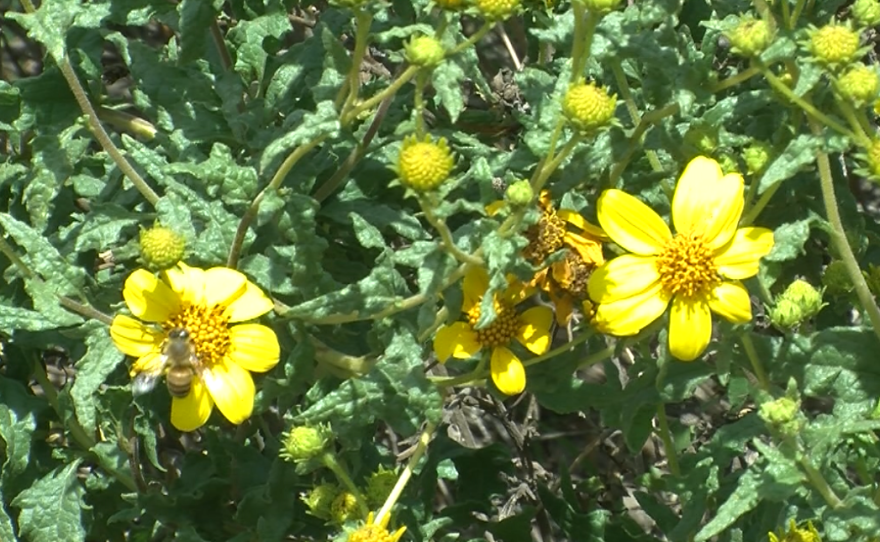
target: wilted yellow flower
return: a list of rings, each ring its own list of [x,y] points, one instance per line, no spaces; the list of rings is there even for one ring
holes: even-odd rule
[[[682,361],[693,361],[706,349],[711,337],[713,312],[736,324],[751,320],[751,307],[748,292],[739,281],[757,274],[759,260],[773,248],[773,231],[763,228],[749,227],[737,229],[744,205],[743,180],[740,174],[723,175],[718,163],[706,157],[697,157],[690,162],[679,179],[672,202],[672,221],[677,232],[674,236],[663,219],[638,199],[620,190],[606,190],[598,200],[598,219],[603,229],[612,240],[631,253],[612,259],[593,273],[588,284],[590,297],[599,304],[594,323],[599,330],[616,335],[633,335],[661,316],[671,303],[668,338],[670,353]]]
[[[491,349],[490,370],[493,381],[501,392],[510,395],[522,392],[526,384],[525,371],[521,361],[508,345],[515,339],[533,353],[540,355],[547,351],[551,340],[550,331],[553,315],[548,307],[538,306],[530,308],[522,313],[517,312],[516,305],[525,299],[527,292],[521,288],[511,287],[493,299],[496,319],[483,329],[475,329],[481,314],[480,304],[489,287],[489,276],[485,269],[473,267],[469,270],[463,280],[464,299],[462,309],[466,314],[468,321],[461,321],[441,327],[437,332],[433,344],[434,350],[441,363],[452,357],[462,359],[470,358],[485,348]]]
[[[279,362],[280,350],[276,335],[271,328],[256,323],[239,323],[252,320],[272,310],[274,303],[239,271],[223,267],[207,269],[193,268],[181,263],[177,267],[163,271],[161,280],[147,270],[139,269],[132,273],[125,282],[123,296],[130,311],[136,318],[119,314],[114,319],[109,331],[114,343],[123,353],[137,358],[131,369],[131,375],[162,375],[166,371],[163,347],[170,331],[183,329],[188,332],[196,358],[193,368],[194,375],[189,393],[182,397],[172,397],[171,424],[183,431],[192,431],[206,423],[214,404],[231,423],[240,424],[252,414],[255,388],[250,372],[267,372]]]

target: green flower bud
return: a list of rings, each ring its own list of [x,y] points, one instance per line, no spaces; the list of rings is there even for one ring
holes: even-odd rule
[[[521,7],[521,0],[475,0],[475,7],[484,18],[491,21],[500,21],[508,18],[518,12]]]
[[[871,28],[880,25],[880,2],[877,0],[856,0],[851,7],[851,14],[856,23],[863,28]]]
[[[289,431],[283,434],[283,447],[279,455],[284,459],[291,462],[300,462],[315,458],[321,455],[328,445],[330,433],[329,427],[323,426],[301,426],[293,428]]]
[[[836,24],[830,24],[821,28],[812,30],[809,34],[808,48],[814,59],[821,64],[831,68],[843,67],[854,61],[860,52],[860,38],[859,33],[844,25]]]
[[[773,156],[773,151],[772,146],[768,143],[760,141],[755,141],[743,150],[743,159],[746,165],[748,174],[752,175],[762,173],[770,162]]]
[[[174,266],[184,257],[186,245],[183,237],[169,228],[157,224],[149,229],[142,229],[140,233],[140,256],[146,267],[150,270],[157,271],[168,269]]]
[[[763,404],[759,407],[759,415],[772,431],[776,431],[782,436],[790,438],[798,434],[801,425],[798,417],[800,405],[798,401],[786,396]]]
[[[358,513],[357,498],[353,493],[346,491],[341,491],[332,502],[330,509],[330,519],[333,523],[342,524],[350,520],[358,518]]]
[[[778,326],[788,330],[814,317],[826,304],[822,302],[823,291],[815,288],[804,280],[794,280],[778,299],[777,307],[786,313],[781,319],[788,325]],[[776,308],[771,313],[771,320],[776,324],[773,319]]]
[[[398,475],[395,470],[388,470],[380,466],[378,471],[371,474],[364,492],[368,507],[372,509],[379,509],[385,502],[389,496],[397,481]]]
[[[563,113],[571,124],[578,130],[589,132],[608,126],[612,123],[616,106],[616,96],[608,94],[607,90],[592,83],[576,83],[569,88],[564,97],[562,107]]]
[[[876,181],[880,181],[880,139],[874,139],[869,148],[865,149],[860,155],[866,163],[868,170],[868,174]]]
[[[757,57],[773,43],[774,33],[771,27],[763,19],[756,19],[750,16],[742,17],[737,26],[727,34],[733,52],[745,57]]]
[[[826,266],[822,276],[822,284],[826,292],[832,295],[843,295],[853,290],[853,284],[846,270],[845,265],[841,260],[834,260]]]
[[[774,307],[770,309],[769,316],[771,323],[778,329],[785,331],[792,329],[799,325],[802,321],[802,316],[800,311],[795,303],[787,299],[781,299],[776,302]]]
[[[735,158],[729,154],[725,152],[718,154],[717,161],[721,168],[724,174],[735,173],[739,173],[739,168]]]
[[[838,80],[838,85],[841,95],[848,100],[854,103],[858,107],[874,101],[877,96],[880,83],[876,69],[862,64],[856,64],[846,71]]]
[[[445,138],[440,138],[437,143],[432,142],[430,136],[426,136],[421,142],[414,136],[405,138],[399,154],[396,170],[400,180],[403,185],[418,192],[423,192],[434,190],[447,180],[454,166],[454,159]]]
[[[621,0],[573,0],[577,1],[593,14],[604,15],[613,11],[619,7],[621,3]]]
[[[534,199],[534,192],[530,183],[528,180],[521,180],[515,182],[509,186],[505,192],[505,197],[512,205],[521,207],[530,204]]]
[[[862,272],[871,293],[876,296],[880,295],[880,266],[876,266],[873,264],[868,264],[868,270]]]
[[[695,148],[699,154],[710,155],[715,151],[718,145],[718,133],[717,128],[699,123],[694,123],[687,130],[683,138],[685,143]]]
[[[412,39],[405,47],[405,56],[408,62],[416,66],[425,67],[433,67],[439,64],[444,59],[445,51],[440,41],[431,36],[419,36]]]
[[[331,483],[324,483],[314,488],[300,497],[303,502],[307,505],[310,514],[320,519],[327,521],[331,519],[331,510],[332,504],[341,491],[339,487]]]
[[[880,420],[880,400],[879,398],[876,402],[875,406],[870,415],[869,414],[869,419],[878,420]]]

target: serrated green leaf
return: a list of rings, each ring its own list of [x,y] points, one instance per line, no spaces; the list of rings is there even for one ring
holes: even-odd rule
[[[75,460],[64,467],[58,467],[39,479],[29,488],[24,490],[12,500],[11,505],[20,509],[19,522],[19,535],[33,542],[55,542],[62,540],[73,542],[84,541],[87,534],[83,524],[82,510],[86,507],[83,498],[85,492],[76,475],[81,461]]]
[[[262,175],[269,169],[274,169],[273,165],[281,159],[281,155],[291,150],[297,146],[314,140],[322,136],[337,137],[340,127],[339,120],[334,104],[330,101],[326,101],[317,104],[315,112],[296,111],[289,116],[285,123],[286,133],[268,145],[260,160],[259,169]]]
[[[247,81],[254,81],[262,84],[265,74],[267,62],[274,50],[280,47],[280,42],[285,32],[290,31],[290,23],[284,10],[278,11],[249,20],[240,21],[235,27],[230,30],[227,38],[236,48],[235,70]],[[272,41],[277,45],[272,47]]]
[[[358,214],[353,212],[348,214],[352,222],[353,231],[361,246],[365,248],[386,249],[385,241],[380,231]]]
[[[810,234],[810,225],[813,221],[809,219],[786,224],[783,224],[774,230],[774,245],[772,250],[765,258],[767,261],[778,262],[790,261],[803,254],[805,244],[809,238]]]
[[[180,49],[180,55],[179,59],[181,63],[188,63],[204,57],[207,48],[208,30],[214,22],[219,10],[213,4],[218,3],[201,0],[182,0],[178,6],[179,15]]]
[[[86,338],[87,352],[76,364],[77,371],[76,378],[70,392],[73,399],[78,421],[88,433],[96,431],[96,409],[95,405],[100,387],[123,359],[123,355],[115,346],[110,338],[109,333],[104,325],[95,325]]]
[[[805,166],[814,162],[816,158],[815,152],[821,147],[822,142],[819,137],[803,134],[791,140],[782,153],[775,157],[764,172],[759,182],[758,193],[762,193],[775,184],[791,177]]]
[[[434,69],[432,75],[433,85],[437,93],[437,97],[441,105],[447,112],[450,118],[450,122],[456,123],[465,106],[465,101],[461,85],[465,79],[465,75],[464,71],[454,58],[442,63]]]
[[[97,203],[91,206],[90,211],[81,222],[74,223],[70,235],[75,236],[74,247],[77,252],[84,252],[90,250],[104,250],[119,243],[123,231],[131,228],[142,221],[143,215],[123,208],[114,204],[107,204]]]
[[[4,460],[0,476],[5,487],[12,487],[13,479],[24,472],[30,460],[31,443],[33,438],[32,434],[36,427],[36,415],[47,406],[45,402],[30,395],[20,383],[0,376],[0,428],[0,435],[5,443]]]

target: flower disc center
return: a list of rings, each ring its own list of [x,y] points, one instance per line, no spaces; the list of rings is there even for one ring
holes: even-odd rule
[[[225,316],[226,307],[218,305],[210,307],[195,305],[188,305],[183,307],[181,311],[163,323],[163,328],[166,332],[175,328],[185,328],[189,332],[197,354],[202,364],[211,366],[219,362],[226,354],[231,344],[227,316]]]
[[[467,314],[469,324],[477,334],[477,340],[482,346],[491,347],[495,347],[507,344],[515,337],[520,324],[518,315],[514,307],[495,300],[494,305],[496,316],[495,320],[488,326],[479,330],[474,329],[480,318],[480,305],[476,304]]]
[[[679,233],[668,242],[656,259],[656,266],[660,276],[660,280],[665,290],[673,295],[683,295],[687,297],[698,295],[708,294],[720,281],[712,252],[701,235],[692,233],[686,234]]]

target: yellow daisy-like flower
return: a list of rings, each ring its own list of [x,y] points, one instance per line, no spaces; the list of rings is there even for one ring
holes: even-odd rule
[[[141,373],[160,374],[164,373],[162,349],[170,330],[183,328],[188,331],[197,356],[191,390],[185,397],[172,397],[171,423],[181,431],[192,431],[206,423],[214,404],[231,423],[240,424],[252,414],[255,388],[250,372],[266,372],[278,363],[280,356],[279,343],[273,330],[260,324],[245,323],[271,311],[274,303],[239,271],[223,267],[207,269],[191,268],[180,262],[177,267],[163,271],[161,280],[147,270],[139,269],[132,273],[125,282],[123,296],[130,311],[136,318],[117,314],[109,330],[115,344],[123,353],[137,358],[130,371],[133,377]]]
[[[810,521],[807,521],[806,527],[802,528],[798,528],[794,519],[791,518],[788,531],[783,533],[779,536],[772,532],[768,533],[769,542],[821,542],[821,538],[818,532]]]
[[[540,355],[546,352],[551,342],[550,330],[553,314],[549,307],[535,306],[519,314],[515,306],[526,297],[527,292],[521,288],[510,288],[493,299],[496,318],[491,324],[481,329],[474,328],[480,318],[480,305],[489,285],[489,276],[484,268],[471,268],[463,279],[464,300],[462,308],[467,317],[467,321],[461,321],[441,327],[436,334],[433,345],[438,358],[442,363],[450,358],[465,359],[472,357],[484,348],[491,349],[490,370],[493,381],[501,392],[511,396],[524,390],[526,381],[524,368],[520,360],[508,346],[514,338],[533,353]]]
[[[738,174],[723,174],[718,162],[705,157],[697,157],[688,164],[678,182],[672,202],[672,221],[677,232],[674,236],[661,217],[646,205],[627,193],[615,189],[604,191],[598,202],[598,217],[601,226],[618,245],[631,253],[614,258],[593,273],[588,284],[590,297],[599,304],[594,322],[601,331],[616,335],[633,335],[661,316],[671,303],[668,339],[670,352],[681,361],[692,361],[703,353],[711,339],[712,311],[734,323],[744,323],[752,319],[748,292],[739,281],[757,274],[760,258],[769,253],[773,246],[773,233],[770,229],[753,227],[737,228],[744,207],[743,178]]]
[[[402,526],[393,533],[389,532],[387,528],[390,519],[390,515],[385,515],[380,522],[374,524],[374,513],[370,512],[364,525],[348,535],[348,542],[398,542],[407,528]]]

